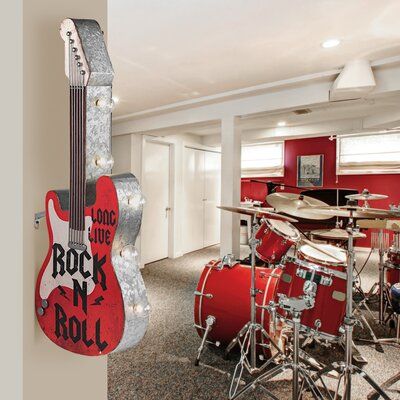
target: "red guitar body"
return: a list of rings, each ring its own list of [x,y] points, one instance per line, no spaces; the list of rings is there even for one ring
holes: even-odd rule
[[[104,176],[97,181],[95,191],[95,203],[85,209],[86,231],[85,238],[86,250],[81,252],[68,248],[68,231],[69,211],[62,209],[57,191],[49,191],[46,197],[46,215],[49,238],[49,247],[47,255],[39,274],[36,287],[36,307],[37,317],[42,329],[49,339],[61,347],[80,354],[91,355],[107,354],[115,349],[119,343],[124,332],[125,313],[121,289],[112,264],[112,246],[118,224],[119,212],[117,193],[111,178]]]

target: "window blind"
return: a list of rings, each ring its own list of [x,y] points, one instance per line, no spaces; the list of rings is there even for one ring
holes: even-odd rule
[[[241,161],[242,177],[246,177],[269,176],[267,177],[277,176],[281,177],[284,176],[284,142],[276,142],[272,143],[267,143],[251,145],[242,145]]]
[[[337,137],[337,175],[357,174],[400,173],[400,131],[393,133],[371,134],[362,135]]]

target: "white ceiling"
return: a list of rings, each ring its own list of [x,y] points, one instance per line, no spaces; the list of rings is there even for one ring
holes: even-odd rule
[[[338,67],[352,59],[362,57],[372,60],[398,55],[400,50],[399,0],[197,0],[109,0],[108,44],[115,71],[114,94],[121,99],[114,113],[118,116],[184,100],[322,71]],[[340,46],[330,49],[321,48],[320,43],[330,37],[338,37],[343,41]]]

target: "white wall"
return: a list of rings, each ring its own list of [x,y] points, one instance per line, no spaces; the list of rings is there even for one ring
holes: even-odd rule
[[[24,42],[23,57],[24,75],[23,92],[24,98],[23,173],[24,206],[23,215],[23,269],[23,286],[24,296],[23,303],[24,399],[35,400],[53,400],[90,399],[103,400],[107,398],[107,357],[84,357],[67,352],[49,341],[41,331],[36,320],[34,309],[34,293],[36,277],[46,254],[48,243],[46,226],[43,222],[39,230],[35,230],[33,226],[34,213],[43,209],[46,192],[51,189],[68,187],[69,165],[69,101],[68,82],[64,74],[64,44],[59,34],[59,24],[65,17],[96,18],[105,31],[107,20],[107,0],[71,0],[67,1],[43,0],[24,0]],[[12,269],[13,265],[7,267]]]
[[[23,235],[22,220],[23,202],[22,139],[23,135],[22,118],[22,0],[14,0],[2,5],[2,22],[0,26],[0,35],[2,39],[2,61],[0,65],[0,71],[2,78],[2,95],[0,99],[0,103],[2,150],[2,193],[0,200],[2,228],[0,232],[0,246],[2,257],[2,283],[0,293],[0,301],[2,305],[2,313],[0,335],[0,341],[2,345],[0,364],[1,377],[0,382],[0,399],[22,400],[23,372],[22,360],[23,356],[23,312],[22,298],[23,288]]]

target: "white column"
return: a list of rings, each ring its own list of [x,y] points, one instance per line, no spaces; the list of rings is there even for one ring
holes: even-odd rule
[[[238,206],[240,202],[241,154],[241,131],[238,129],[236,116],[228,116],[221,119],[221,205],[230,206]],[[221,211],[221,256],[231,253],[238,257],[240,254],[240,215],[226,211]]]

